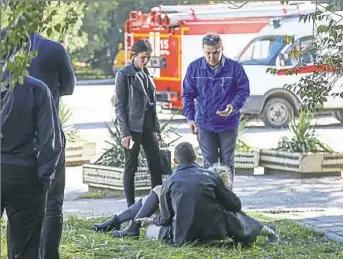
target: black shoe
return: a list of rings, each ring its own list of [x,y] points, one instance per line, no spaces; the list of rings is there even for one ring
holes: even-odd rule
[[[93,231],[98,232],[108,232],[114,229],[119,230],[121,225],[120,221],[117,219],[117,215],[114,215],[112,218],[102,223],[97,223],[93,225]]]
[[[121,230],[113,230],[112,235],[115,238],[132,237],[138,237],[140,233],[140,231],[141,223],[135,222],[137,221],[132,220],[128,226],[125,229]]]
[[[117,238],[126,237],[135,237],[139,236],[141,224],[140,222],[136,222],[135,219],[139,218],[150,217],[155,211],[158,207],[159,199],[158,201],[158,196],[152,191],[151,191],[144,203],[143,205],[141,201],[141,206],[139,210],[126,228],[122,230],[115,230],[112,232],[112,236]]]
[[[280,241],[279,233],[278,232],[275,225],[271,224],[269,224],[268,227],[274,231],[274,234],[272,234],[266,237],[267,242],[271,244],[278,244]]]

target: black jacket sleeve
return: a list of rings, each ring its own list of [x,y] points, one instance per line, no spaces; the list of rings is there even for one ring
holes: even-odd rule
[[[238,212],[240,211],[242,206],[239,197],[230,190],[224,183],[220,178],[219,176],[215,176],[217,184],[216,189],[216,191],[215,189],[217,199],[223,207],[225,210],[233,212]]]
[[[159,226],[170,225],[173,219],[174,214],[173,212],[172,203],[169,191],[169,186],[168,181],[164,183],[163,184],[161,188],[160,201],[160,215],[154,218],[153,223],[157,226]]]
[[[45,181],[49,181],[53,175],[55,171],[60,155],[64,146],[61,127],[55,106],[53,98],[47,86],[46,89],[42,89],[37,105],[37,114],[36,118],[37,130],[37,143],[36,141],[38,152],[38,176],[41,180]]]
[[[59,52],[59,57],[58,72],[59,88],[59,92],[60,96],[69,95],[73,94],[74,89],[75,85],[75,77],[73,69],[71,64],[70,59],[64,47],[60,45]]]
[[[155,117],[156,127],[156,131],[157,133],[161,133],[161,127],[158,119],[157,112],[155,112]]]
[[[121,136],[123,136],[121,137],[130,136],[129,128],[128,123],[128,117],[127,110],[129,95],[128,87],[129,87],[127,83],[128,82],[127,78],[122,71],[118,71],[116,75],[115,82],[115,109],[116,119],[118,123]]]

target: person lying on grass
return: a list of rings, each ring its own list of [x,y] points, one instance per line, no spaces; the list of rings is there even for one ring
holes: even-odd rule
[[[161,240],[166,243],[178,246],[190,242],[204,242],[231,238],[238,243],[248,244],[254,241],[258,235],[266,236],[267,241],[271,243],[278,243],[279,239],[274,227],[268,227],[261,222],[245,214],[241,209],[241,201],[226,185],[223,179],[227,182],[230,177],[224,177],[230,172],[229,168],[216,165],[207,170],[201,168],[195,162],[195,152],[191,144],[184,141],[175,147],[175,161],[178,165],[174,173],[163,184],[152,189],[149,195],[141,199],[120,214],[114,216],[106,222],[93,225],[94,231],[113,231],[112,236],[117,238],[139,236],[142,224],[151,224],[147,230],[147,236]],[[130,224],[125,229],[120,230],[121,223],[131,220]],[[159,216],[151,217],[159,207],[160,211]]]

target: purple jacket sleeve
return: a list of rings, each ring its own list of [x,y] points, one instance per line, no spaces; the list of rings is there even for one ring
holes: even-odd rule
[[[234,72],[234,77],[236,81],[237,87],[237,93],[231,104],[235,110],[238,110],[242,108],[245,102],[250,95],[250,91],[249,80],[241,64],[236,63],[235,69]]]
[[[186,75],[183,81],[182,95],[183,107],[183,112],[186,117],[187,121],[193,120],[194,122],[195,118],[195,101],[194,101],[197,96],[197,93],[196,84],[193,78],[192,77],[192,68],[190,65],[187,70]]]

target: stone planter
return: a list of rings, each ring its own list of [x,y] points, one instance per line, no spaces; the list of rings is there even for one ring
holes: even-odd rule
[[[265,174],[290,174],[297,175],[301,177],[316,176],[341,176],[343,169],[343,153],[304,153],[306,154],[298,153],[291,153],[275,150],[261,150],[260,161],[261,166],[265,167]]]
[[[235,154],[235,166],[236,174],[254,175],[263,174],[263,168],[259,166],[260,158],[260,152],[258,151],[236,151]]]
[[[91,157],[95,155],[96,153],[96,144],[93,142],[84,142],[68,143],[67,141],[66,148],[66,166],[79,166],[90,162]]]
[[[259,166],[260,157],[260,153],[261,152],[253,150],[255,151],[235,151],[235,168],[236,174],[247,175],[256,175],[263,174],[263,168]],[[196,151],[198,152],[197,161],[198,164],[203,165],[203,160],[200,148]]]
[[[118,167],[104,166],[89,164],[84,164],[83,167],[83,183],[88,185],[89,187],[105,189],[108,189],[116,191],[123,192],[124,188],[123,187],[123,179],[124,169]],[[147,168],[139,168],[135,175],[135,191],[148,191],[151,189],[150,180],[150,175],[148,172]],[[163,180],[167,179],[170,176],[166,175],[162,175]]]

